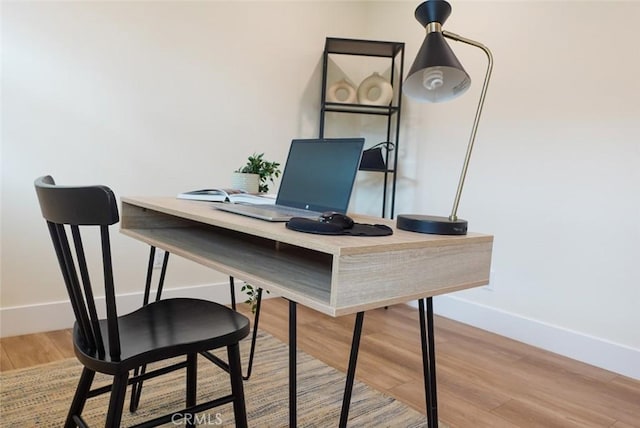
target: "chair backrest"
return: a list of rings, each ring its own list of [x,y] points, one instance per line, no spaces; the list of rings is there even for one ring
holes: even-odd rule
[[[80,231],[80,227],[96,226],[100,229],[108,334],[108,351],[112,361],[120,361],[120,347],[109,235],[109,226],[119,222],[119,217],[116,198],[112,191],[107,186],[58,186],[51,176],[44,176],[35,180],[35,187],[42,214],[47,223],[79,330],[89,350],[97,353],[100,358],[105,357],[105,342],[103,341]],[[70,229],[73,247],[68,235]]]

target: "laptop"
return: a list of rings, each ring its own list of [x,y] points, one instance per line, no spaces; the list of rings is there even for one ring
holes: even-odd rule
[[[332,211],[346,214],[364,144],[364,138],[333,138],[329,139],[294,139],[291,144],[287,160],[283,172],[275,205],[217,204],[217,209],[269,221],[281,222],[289,220],[294,217],[318,218],[323,212]]]

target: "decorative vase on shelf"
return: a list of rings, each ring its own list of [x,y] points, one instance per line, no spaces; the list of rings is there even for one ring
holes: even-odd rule
[[[375,72],[363,80],[359,86],[357,92],[359,103],[365,105],[374,105],[381,106],[388,105],[391,101],[393,97],[393,89],[390,83],[378,73]]]
[[[356,89],[345,79],[336,82],[329,86],[326,97],[328,102],[338,103],[353,104],[357,103],[357,98]]]
[[[259,188],[260,178],[259,174],[249,173],[233,172],[231,179],[231,188],[241,190],[251,193],[259,193]]]

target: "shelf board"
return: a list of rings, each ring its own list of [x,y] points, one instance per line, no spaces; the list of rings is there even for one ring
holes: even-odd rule
[[[359,168],[359,171],[371,172],[390,173],[395,173],[395,170],[391,169],[384,169],[366,168]]]
[[[326,38],[325,51],[331,54],[359,55],[368,56],[387,57],[391,58],[396,56],[404,47],[404,43],[400,42],[374,41],[337,38]]]
[[[352,113],[365,114],[389,115],[398,112],[399,108],[396,106],[380,106],[357,104],[336,103],[332,102],[325,102],[322,107],[325,112]]]

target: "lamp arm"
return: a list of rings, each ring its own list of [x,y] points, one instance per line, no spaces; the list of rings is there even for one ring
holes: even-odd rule
[[[453,221],[457,221],[457,212],[470,160],[483,107],[487,90],[491,75],[493,66],[493,57],[490,50],[481,43],[471,40],[450,32],[443,30],[442,32],[443,36],[478,48],[484,51],[488,59],[488,63],[484,81],[469,141],[454,201],[451,213],[449,219]]]

